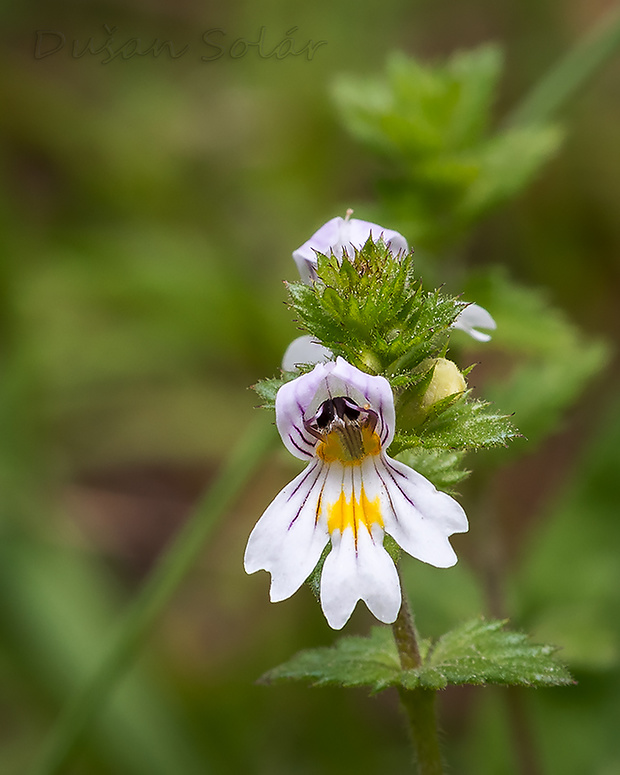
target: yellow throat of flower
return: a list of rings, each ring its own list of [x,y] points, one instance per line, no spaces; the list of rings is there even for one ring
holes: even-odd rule
[[[345,493],[341,493],[339,499],[328,506],[328,530],[330,534],[337,530],[344,534],[346,528],[351,527],[357,544],[357,534],[361,525],[365,526],[370,534],[373,523],[383,527],[383,521],[381,513],[379,495],[372,500],[368,500],[362,484],[359,500],[355,498],[355,493],[351,494],[351,499],[347,501]]]
[[[344,423],[334,427],[317,445],[316,454],[327,463],[338,461],[347,464],[359,464],[366,456],[379,454],[381,447],[379,436],[369,427],[362,427],[349,423]]]

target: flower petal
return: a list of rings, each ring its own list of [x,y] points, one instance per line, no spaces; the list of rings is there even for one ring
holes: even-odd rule
[[[307,283],[316,278],[316,273],[313,277],[313,268],[316,267],[317,261],[316,251],[325,254],[329,254],[332,245],[337,244],[340,232],[340,223],[344,220],[339,217],[335,217],[326,223],[292,254],[296,264],[302,280]]]
[[[306,431],[304,424],[308,407],[313,400],[321,384],[325,378],[325,369],[329,368],[330,364],[317,364],[312,372],[303,375],[283,385],[279,390],[276,396],[276,424],[283,442],[291,454],[301,459],[312,459],[318,440]]]
[[[448,540],[449,535],[468,531],[468,523],[464,510],[451,496],[437,490],[431,482],[407,466],[383,454],[364,461],[364,485],[370,499],[378,492],[380,496],[385,529],[408,554],[435,567],[450,567],[456,563],[457,557]],[[369,469],[372,465],[374,473]]]
[[[352,527],[347,527],[342,535],[338,530],[332,536],[332,549],[325,561],[321,578],[321,605],[329,625],[334,629],[341,629],[348,620],[358,601],[363,600],[376,618],[385,623],[391,623],[396,619],[401,603],[401,594],[398,574],[391,558],[382,545],[383,530],[376,524],[371,533],[362,525],[355,536]]]
[[[393,440],[395,425],[395,412],[392,388],[386,378],[379,376],[372,376],[351,365],[339,356],[334,364],[328,364],[331,368],[325,377],[325,383],[321,386],[314,399],[308,407],[307,414],[312,416],[324,400],[338,396],[346,396],[357,402],[361,406],[367,405],[378,414],[377,432],[379,436],[383,447],[387,447]]]
[[[285,371],[291,372],[298,371],[299,364],[315,364],[333,359],[333,353],[310,335],[304,335],[293,340],[287,348],[283,356],[281,368]]]
[[[281,491],[267,508],[252,531],[247,544],[244,561],[246,572],[251,574],[263,568],[272,574],[270,597],[273,602],[288,598],[300,587],[315,567],[328,540],[328,534],[325,519],[321,518],[321,497],[330,468],[318,460],[311,464]]]
[[[452,325],[453,328],[459,329],[467,333],[475,339],[482,342],[486,342],[491,340],[491,336],[482,332],[477,330],[476,327],[486,328],[491,330],[495,330],[497,326],[495,321],[488,311],[482,307],[474,303],[470,303],[458,316]]]

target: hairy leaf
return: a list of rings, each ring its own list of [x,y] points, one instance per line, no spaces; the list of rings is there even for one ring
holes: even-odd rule
[[[275,409],[275,403],[276,395],[279,389],[287,381],[281,378],[271,378],[267,379],[262,379],[251,387],[259,396],[262,400],[261,408]]]
[[[381,241],[374,243],[370,239],[362,249],[340,261],[332,255],[318,257],[318,280],[311,285],[293,283],[288,286],[291,307],[300,323],[327,348],[359,368],[376,373],[402,374],[403,370],[412,370],[427,357],[439,355],[444,352],[452,324],[462,308],[462,304],[453,298],[438,292],[424,292],[414,271],[413,255],[394,256]]]
[[[419,644],[423,663],[419,669],[402,670],[390,628],[374,627],[369,637],[350,636],[340,639],[334,646],[302,651],[284,664],[269,671],[260,680],[264,683],[286,680],[305,680],[316,686],[333,685],[348,687],[365,687],[375,692],[391,687],[441,689],[449,685],[476,684],[489,684],[535,686],[554,686],[571,684],[571,674],[554,658],[555,648],[531,643],[525,634],[504,629],[505,622],[475,619],[460,626],[441,637],[435,644],[425,641]]]
[[[488,402],[469,399],[469,394],[465,393],[433,416],[432,414],[425,423],[414,431],[398,430],[393,443],[398,452],[406,449],[420,447],[427,449],[470,450],[504,445],[510,440],[521,435],[508,416],[494,412]]]
[[[468,622],[447,633],[438,640],[420,672],[420,684],[437,688],[443,688],[434,681],[440,674],[447,684],[496,684],[538,686],[566,685],[572,682],[570,674],[554,657],[555,647],[531,643],[526,634],[504,629],[505,621],[477,619]]]
[[[399,658],[390,628],[374,627],[369,637],[351,636],[341,638],[334,646],[308,650],[300,652],[287,662],[271,670],[261,677],[260,682],[267,683],[284,680],[307,680],[314,686],[333,685],[348,687],[368,687],[375,693],[395,684],[401,671]]]

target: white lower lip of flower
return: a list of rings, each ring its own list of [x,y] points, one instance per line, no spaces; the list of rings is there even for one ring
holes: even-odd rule
[[[332,549],[325,562],[321,580],[321,604],[329,625],[338,630],[345,624],[360,598],[380,621],[390,623],[396,619],[401,601],[399,580],[393,562],[383,547],[384,532],[389,533],[406,552],[418,559],[438,567],[449,567],[458,560],[447,538],[450,534],[467,531],[467,521],[461,506],[449,496],[436,490],[431,483],[412,469],[380,452],[355,463],[329,462],[316,459],[274,499],[253,530],[246,549],[245,566],[249,574],[263,568],[272,574],[270,598],[274,602],[288,598],[301,586],[315,567],[327,543],[331,539]]]
[[[363,599],[373,615],[382,622],[391,623],[396,619],[401,605],[400,583],[397,571],[392,559],[383,547],[383,532],[376,524],[372,530],[362,529],[355,536],[352,528],[347,528],[343,534],[337,533],[332,536],[332,548],[323,567],[320,590],[321,604],[329,625],[335,629],[341,629],[348,620],[359,599]]]

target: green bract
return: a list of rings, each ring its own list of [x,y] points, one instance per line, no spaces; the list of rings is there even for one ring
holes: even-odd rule
[[[470,391],[462,392],[462,382],[455,381],[455,394],[443,391],[440,399],[429,403],[428,396],[438,360],[444,365],[453,324],[464,307],[463,302],[438,290],[425,291],[416,272],[413,253],[395,256],[383,243],[368,240],[364,247],[340,258],[318,254],[317,280],[310,284],[296,282],[288,284],[291,308],[300,326],[330,350],[361,370],[386,377],[393,387],[397,414],[397,433],[390,450],[392,455],[418,449],[417,460],[436,486],[454,485],[464,477],[463,456],[454,452],[486,448],[505,443],[518,434],[508,417],[496,411],[490,404],[472,397]],[[277,390],[287,379],[296,375],[290,374],[281,379],[263,380],[255,388],[267,406],[273,407]],[[425,465],[419,450],[431,450],[433,458]]]
[[[412,254],[397,257],[382,243],[368,240],[363,249],[344,259],[319,254],[317,271],[319,280],[311,285],[298,282],[288,284],[292,309],[302,326],[336,354],[341,355],[350,363],[368,372],[395,376],[409,372],[427,357],[441,354],[446,346],[450,329],[463,306],[456,299],[434,292],[430,293],[423,291],[419,277],[414,273],[414,258]]]

